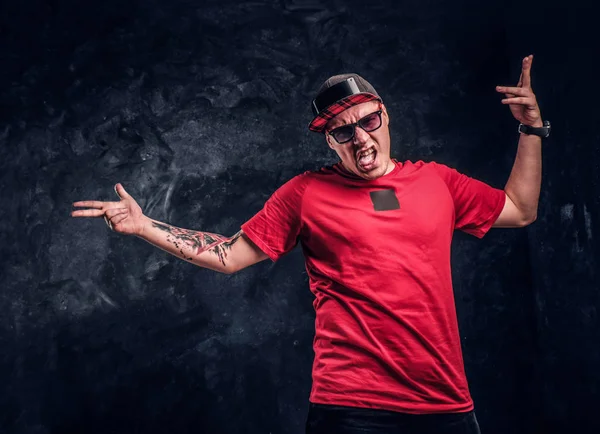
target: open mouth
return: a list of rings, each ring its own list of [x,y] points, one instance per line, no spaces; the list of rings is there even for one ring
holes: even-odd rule
[[[369,170],[374,166],[376,162],[376,158],[377,154],[374,148],[372,148],[367,151],[362,153],[357,156],[357,162],[360,167],[365,170]]]

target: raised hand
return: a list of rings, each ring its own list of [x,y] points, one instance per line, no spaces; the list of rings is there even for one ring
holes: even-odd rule
[[[505,94],[506,98],[501,101],[504,104],[508,104],[512,113],[516,120],[525,125],[542,128],[543,124],[539,107],[535,95],[532,90],[531,83],[531,69],[533,58],[533,54],[523,58],[521,75],[516,87],[499,86],[495,87],[497,91]]]
[[[109,228],[116,232],[129,235],[134,235],[141,236],[144,226],[148,219],[143,213],[141,208],[133,198],[128,194],[120,183],[115,185],[115,191],[121,200],[117,202],[87,201],[80,201],[72,203],[74,207],[84,207],[89,209],[76,210],[72,211],[71,217],[103,217]]]

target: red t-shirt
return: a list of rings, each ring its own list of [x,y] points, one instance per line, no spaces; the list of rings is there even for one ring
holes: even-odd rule
[[[371,181],[356,177],[340,164],[296,176],[278,189],[265,204],[263,209],[241,227],[249,238],[274,261],[291,250],[300,241],[304,255],[316,313],[314,347],[313,380],[310,401],[315,403],[384,409],[409,413],[463,412],[474,409],[464,370],[451,278],[450,249],[454,229],[460,229],[481,239],[499,216],[505,202],[505,193],[442,164],[421,161],[400,163],[394,160],[395,168],[388,174]],[[371,192],[391,189],[399,206],[384,206],[387,210],[377,210]]]

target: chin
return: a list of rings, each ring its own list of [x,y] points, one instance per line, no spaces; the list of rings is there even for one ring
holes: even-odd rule
[[[382,176],[386,173],[387,169],[389,163],[385,164],[380,162],[376,166],[369,170],[364,170],[356,163],[356,174],[361,177],[367,179],[374,179],[378,178]]]

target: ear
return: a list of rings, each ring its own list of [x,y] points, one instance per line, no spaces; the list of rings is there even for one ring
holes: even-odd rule
[[[326,141],[327,142],[329,147],[333,150],[335,150],[333,140],[334,140],[332,136],[327,133],[324,133]]]
[[[389,115],[386,108],[384,104],[383,103],[381,104],[382,110],[383,118],[385,122],[385,125],[388,126],[389,124]]]

